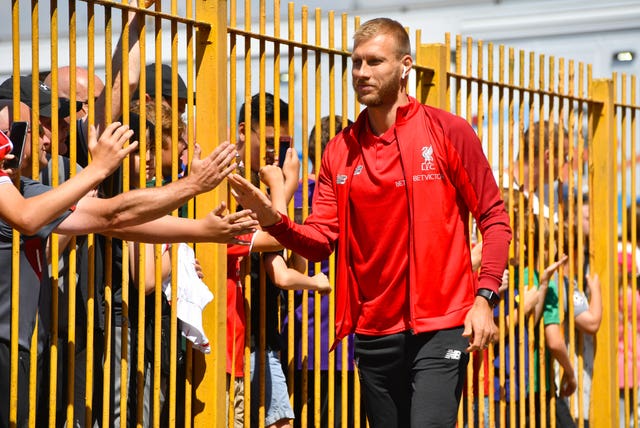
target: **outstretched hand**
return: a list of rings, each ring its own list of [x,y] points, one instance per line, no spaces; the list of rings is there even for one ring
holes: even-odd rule
[[[284,162],[282,166],[282,170],[286,181],[288,182],[292,181],[297,184],[299,180],[300,168],[301,164],[296,151],[293,147],[288,148],[286,153]]]
[[[241,240],[235,237],[242,235],[249,234],[255,232],[259,222],[253,218],[250,210],[244,210],[230,214],[226,212],[226,203],[221,203],[218,207],[208,214],[203,220],[206,226],[206,231],[207,241],[222,243],[229,243],[249,246],[250,242]]]
[[[231,192],[234,197],[241,206],[251,210],[256,216],[261,226],[270,226],[280,221],[280,214],[273,206],[270,199],[261,191],[250,182],[243,177],[237,174],[231,174],[228,178],[232,188]]]
[[[95,166],[104,170],[105,177],[109,175],[119,167],[126,156],[138,148],[138,141],[134,142],[125,147],[124,145],[134,134],[133,130],[129,129],[129,125],[124,125],[119,122],[113,122],[107,126],[98,139],[96,137],[97,132],[95,127],[91,125],[88,131],[88,147],[92,157],[92,162]]]
[[[331,293],[332,289],[331,285],[327,276],[324,273],[320,272],[313,276],[313,279],[316,284],[316,292],[323,296]]]
[[[568,255],[564,254],[560,258],[559,260],[551,264],[545,268],[540,278],[540,283],[548,284],[548,282],[558,269],[568,261]]]
[[[195,144],[194,154],[190,169],[190,173],[186,178],[196,184],[199,190],[198,193],[203,193],[211,190],[219,185],[221,181],[231,173],[236,168],[235,159],[237,153],[234,146],[228,142],[223,142],[208,156],[200,160],[201,153],[201,149],[199,145]]]
[[[278,186],[278,185],[282,186],[284,181],[283,172],[278,166],[274,165],[266,165],[260,168],[259,173],[260,180],[268,187]]]

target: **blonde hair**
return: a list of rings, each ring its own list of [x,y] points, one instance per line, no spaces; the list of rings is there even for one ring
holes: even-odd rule
[[[405,55],[411,55],[411,46],[408,33],[402,25],[398,22],[389,18],[376,18],[366,22],[359,27],[354,34],[354,49],[362,42],[369,40],[381,34],[386,34],[392,36],[395,40],[395,42],[397,57],[400,58]]]

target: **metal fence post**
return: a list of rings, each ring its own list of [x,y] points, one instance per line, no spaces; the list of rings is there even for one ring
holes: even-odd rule
[[[599,275],[602,288],[603,317],[597,336],[598,348],[595,356],[592,392],[597,394],[597,399],[593,400],[593,419],[592,426],[618,426],[617,347],[618,334],[616,324],[618,313],[615,292],[616,287],[614,271],[616,264],[617,221],[615,213],[616,199],[614,169],[615,155],[611,156],[611,144],[615,141],[614,122],[614,87],[612,79],[597,79],[590,83],[589,92],[595,103],[590,104],[590,123],[589,172],[589,188],[591,189],[590,212],[592,218],[591,225],[599,225],[590,229],[591,249],[590,260],[591,272]]]
[[[196,129],[196,141],[202,146],[202,156],[208,155],[218,143],[227,140],[227,84],[226,80],[227,58],[227,0],[222,0],[196,2],[196,19],[212,24],[210,28],[198,28],[196,35],[196,86],[197,90]],[[202,266],[204,274],[210,285],[214,285],[214,300],[203,312],[203,326],[206,331],[211,332],[212,353],[205,356],[201,353],[195,353],[194,370],[194,379],[203,379],[194,387],[197,400],[205,404],[202,412],[194,414],[194,426],[223,426],[225,419],[226,321],[226,247],[218,244],[197,244],[196,254]],[[196,218],[203,218],[222,201],[227,201],[226,188],[223,184],[213,192],[206,193],[196,198]]]
[[[422,44],[416,47],[416,98],[422,103],[449,111],[450,110],[449,93],[449,81],[447,73],[449,69],[449,53],[445,45],[440,43],[434,44]]]

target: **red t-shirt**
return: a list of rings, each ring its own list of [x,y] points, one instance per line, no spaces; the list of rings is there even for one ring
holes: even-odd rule
[[[227,364],[226,372],[232,375],[232,360],[235,354],[235,362],[234,377],[243,377],[244,365],[245,327],[246,323],[244,307],[244,295],[240,275],[240,264],[243,258],[249,255],[251,247],[246,245],[228,244],[227,247]],[[248,234],[237,237],[242,240],[251,241],[254,234]]]
[[[351,225],[349,229],[349,239],[351,262],[363,302],[361,314],[356,325],[356,333],[372,335],[386,335],[408,330],[410,326],[408,271],[408,258],[409,250],[407,194],[398,145],[395,134],[395,126],[379,137],[372,134],[367,123],[362,129],[359,140],[363,151],[363,164],[356,167],[352,181],[350,195]]]

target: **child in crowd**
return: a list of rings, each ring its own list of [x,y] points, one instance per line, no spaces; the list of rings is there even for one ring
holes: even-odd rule
[[[283,247],[272,237],[261,230],[252,234],[242,236],[248,245],[228,244],[227,249],[227,370],[229,384],[227,388],[227,415],[233,419],[235,428],[244,427],[244,358],[246,343],[244,290],[242,284],[243,273],[247,267],[244,262],[251,252],[270,252],[264,257],[265,270],[277,286],[287,290],[295,290],[304,289],[317,291],[322,294],[331,293],[331,286],[326,276],[322,272],[310,277],[304,274],[304,262],[294,255],[293,260],[297,259],[294,268],[290,268],[280,251]],[[271,198],[278,209],[284,212],[297,187],[300,164],[295,150],[291,148],[287,152],[282,169],[274,165],[263,166],[259,172],[260,179],[269,189]],[[270,373],[270,376],[284,376],[280,368],[280,373]],[[251,316],[258,316],[259,308],[255,308]],[[251,378],[258,379],[255,371]],[[271,391],[266,391],[264,396],[269,396]],[[265,382],[268,389],[271,383]],[[273,365],[268,366],[273,371]],[[230,385],[233,378],[233,387]]]

